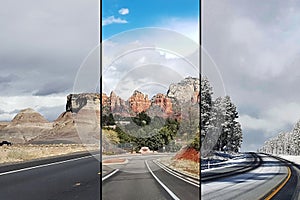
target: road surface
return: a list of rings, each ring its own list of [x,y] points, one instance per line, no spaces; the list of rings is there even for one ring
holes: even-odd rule
[[[42,161],[30,162],[23,164],[11,166],[0,167],[0,199],[11,200],[77,200],[75,199],[84,200],[96,200],[100,199],[100,188],[101,182],[100,167],[100,163],[94,156],[86,155],[69,156],[62,158],[49,159]]]
[[[258,199],[293,199],[292,192],[297,191],[293,186],[289,186],[287,189],[288,192],[283,193],[284,189],[287,185],[292,179],[290,178],[292,173],[290,169],[286,163],[268,155],[260,154],[262,160],[262,164],[257,168],[253,170],[237,175],[219,179],[208,182],[201,183],[201,198],[205,200],[206,199],[212,200],[216,199],[220,199],[224,200],[229,199],[245,200],[249,199],[253,200]],[[293,176],[297,176],[297,172],[293,172]]]
[[[117,199],[130,200],[141,200],[139,199],[148,200],[156,200],[187,199],[191,200],[195,199],[199,199],[200,195],[200,188],[184,181],[168,173],[152,161],[167,155],[137,155],[135,156],[129,156],[125,158],[129,161],[122,165],[112,165],[109,167],[120,169],[117,173],[107,180],[103,181],[102,188],[102,198],[105,200],[113,200]],[[158,183],[161,182],[162,184]]]

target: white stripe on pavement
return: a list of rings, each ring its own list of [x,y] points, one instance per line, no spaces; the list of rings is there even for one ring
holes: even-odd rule
[[[94,156],[100,155],[101,154],[97,154],[93,155],[87,156],[71,159],[69,159],[67,160],[61,161],[45,164],[35,166],[31,167],[23,168],[16,170],[9,171],[1,173],[0,172],[0,176],[7,175],[7,174],[11,174],[19,172],[26,171],[39,168],[55,165],[61,164],[65,163],[79,160],[84,159],[90,158]]]
[[[145,163],[149,171],[156,180],[169,194],[174,200],[180,200],[180,198],[179,198],[165,185],[161,182],[158,178],[152,171],[149,166],[147,162],[147,160],[145,160]]]
[[[116,169],[114,170],[109,174],[103,177],[102,180],[103,181],[110,177],[119,171],[119,169]]]

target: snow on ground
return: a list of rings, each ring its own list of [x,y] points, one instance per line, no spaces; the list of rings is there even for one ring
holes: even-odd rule
[[[293,162],[297,164],[300,164],[300,156],[286,155],[277,155],[280,157]]]
[[[215,155],[210,157],[211,158],[201,158],[201,171],[203,172],[212,170],[216,168],[222,168],[230,166],[239,164],[246,161],[246,155],[244,154],[232,154],[220,152],[215,152]]]

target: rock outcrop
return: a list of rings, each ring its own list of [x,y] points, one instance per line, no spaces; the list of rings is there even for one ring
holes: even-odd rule
[[[148,95],[145,95],[139,91],[135,90],[133,94],[129,99],[128,101],[131,109],[134,113],[139,113],[144,112],[148,110],[151,104],[150,100],[148,99]]]
[[[170,115],[173,113],[172,108],[172,102],[170,98],[163,94],[160,93],[156,95],[151,99],[151,106],[159,106],[165,114]]]
[[[67,96],[66,110],[67,112],[69,111],[73,113],[76,113],[83,108],[87,109],[96,110],[100,110],[100,94],[96,93],[82,93],[78,94],[71,94]]]
[[[31,123],[49,123],[49,121],[44,118],[41,114],[30,108],[28,108],[23,110],[22,110],[13,118],[12,123],[16,124]]]
[[[102,94],[102,110],[104,115],[108,115],[110,112],[114,115],[127,116],[134,116],[138,113],[143,112],[147,112],[148,115],[153,116],[160,116],[165,118],[172,117],[177,119],[181,119],[182,117],[186,117],[189,107],[199,107],[200,99],[200,80],[197,78],[188,77],[178,83],[174,83],[170,85],[169,89],[166,94],[158,94],[154,96],[150,101],[148,96],[139,91],[134,91],[133,95],[126,101],[119,97],[116,93],[112,91],[109,97],[105,94]]]
[[[110,94],[109,101],[109,107],[110,107],[109,111],[114,114],[116,115],[129,116],[130,116],[130,111],[129,107],[128,102],[127,102],[120,97],[116,95],[116,94],[113,90]]]
[[[170,98],[175,99],[181,103],[185,103],[189,102],[194,103],[199,103],[200,101],[200,82],[199,78],[195,78],[189,77],[187,78],[186,78],[180,82],[175,84],[176,83],[171,84],[167,93],[167,96]]]

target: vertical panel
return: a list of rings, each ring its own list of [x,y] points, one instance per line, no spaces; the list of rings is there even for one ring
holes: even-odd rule
[[[200,134],[199,121],[200,111],[200,98],[199,59],[200,55],[199,40],[199,1],[146,1],[102,0],[102,93],[102,111],[101,115],[102,131],[102,171],[104,179],[102,183],[102,199],[170,199],[174,198],[187,199],[195,199],[199,198]],[[192,181],[185,181],[191,176]]]

